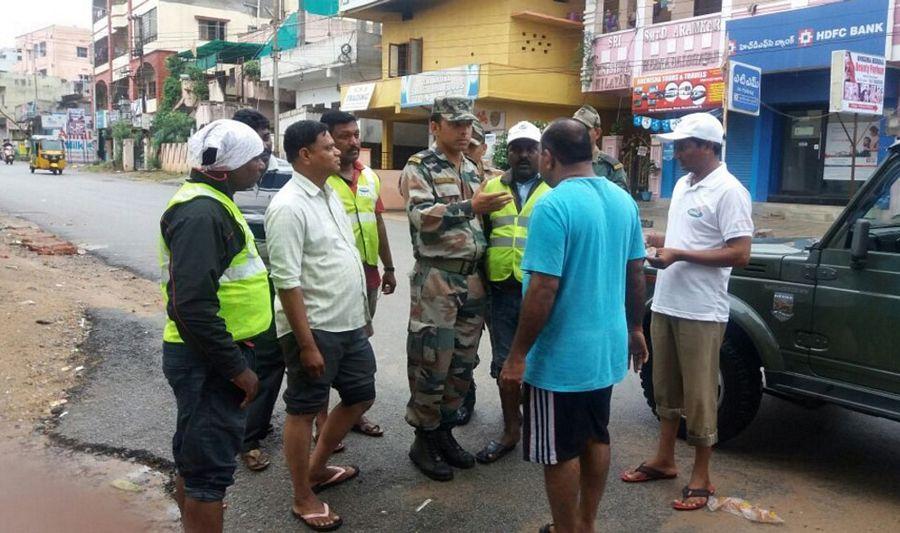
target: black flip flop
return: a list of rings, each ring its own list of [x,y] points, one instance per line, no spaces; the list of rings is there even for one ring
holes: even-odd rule
[[[680,511],[691,511],[701,509],[706,507],[710,496],[712,496],[715,492],[715,488],[692,488],[685,486],[682,490],[682,499],[673,501],[672,505],[673,509]],[[704,502],[700,504],[689,505],[683,502],[691,498],[705,498]]]
[[[493,440],[476,454],[476,460],[482,464],[490,464],[500,459],[516,448],[516,444],[509,446],[504,445],[497,441]]]
[[[647,466],[643,462],[639,466],[630,471],[626,471],[621,474],[620,478],[623,482],[630,483],[637,483],[673,479],[677,477],[677,474],[667,474],[655,468]],[[643,473],[645,477],[638,479],[631,479],[626,475],[632,472]]]
[[[311,513],[302,515],[292,508],[291,511],[293,516],[301,521],[309,528],[314,531],[321,532],[328,532],[337,530],[342,526],[343,522],[342,518],[339,518],[328,525],[318,526],[311,524],[308,520],[316,518],[331,517],[330,509],[327,503],[323,502],[324,510],[322,513]]]

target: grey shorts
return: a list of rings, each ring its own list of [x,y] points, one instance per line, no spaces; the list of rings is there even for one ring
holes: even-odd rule
[[[365,327],[350,331],[336,333],[312,329],[314,340],[325,362],[325,372],[319,379],[308,378],[301,364],[298,344],[292,332],[279,339],[284,356],[287,378],[287,387],[283,395],[286,406],[286,412],[291,415],[312,414],[319,412],[328,405],[329,391],[332,387],[337,390],[344,405],[350,405],[375,399],[375,379],[376,365],[374,352],[368,340],[368,336]]]

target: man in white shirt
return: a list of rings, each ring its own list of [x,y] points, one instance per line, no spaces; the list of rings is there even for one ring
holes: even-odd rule
[[[622,474],[621,479],[627,482],[640,482],[674,478],[677,473],[674,452],[676,436],[683,415],[686,419],[687,443],[695,447],[695,459],[691,478],[682,491],[682,497],[671,504],[677,510],[693,510],[703,508],[714,489],[710,480],[709,465],[712,447],[717,442],[717,398],[720,349],[729,317],[728,282],[732,267],[747,265],[753,232],[752,209],[749,193],[720,160],[724,132],[720,121],[706,113],[695,113],[683,118],[672,133],[659,136],[675,143],[675,156],[688,173],[677,182],[670,202],[666,235],[648,235],[647,245],[656,252],[647,254],[650,264],[659,269],[652,307],[651,337],[653,350],[652,366],[655,402],[661,425],[659,446],[655,457]]]
[[[266,212],[265,223],[272,281],[280,298],[275,302],[276,329],[285,358],[288,382],[284,396],[287,415],[284,432],[284,447],[294,489],[293,514],[314,530],[332,530],[340,526],[342,519],[317,497],[316,493],[352,479],[360,473],[357,466],[328,466],[327,461],[335,448],[362,414],[370,408],[375,398],[375,357],[365,327],[369,320],[365,276],[351,226],[340,199],[325,181],[339,170],[339,152],[325,125],[315,121],[301,121],[289,126],[284,137],[285,153],[294,170],[292,178],[273,198]],[[309,456],[313,419],[326,406],[331,386],[338,391],[341,401],[330,413],[320,433],[313,454]]]

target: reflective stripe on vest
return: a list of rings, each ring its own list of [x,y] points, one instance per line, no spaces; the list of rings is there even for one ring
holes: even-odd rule
[[[330,176],[327,182],[338,195],[351,222],[357,247],[363,262],[372,266],[377,266],[378,262],[379,240],[376,219],[375,207],[380,194],[380,180],[375,172],[368,167],[364,167],[359,176],[357,184],[356,194],[354,194],[346,180],[337,175]]]
[[[218,315],[224,320],[228,331],[236,341],[248,339],[256,336],[269,328],[272,318],[271,296],[269,290],[267,270],[260,257],[250,228],[234,202],[226,195],[208,185],[202,183],[186,182],[176,193],[167,206],[167,210],[176,205],[201,197],[213,198],[222,204],[243,230],[245,246],[232,260],[225,272],[220,276],[217,294],[219,305]],[[165,303],[168,303],[167,286],[169,282],[169,272],[171,253],[161,235],[159,241],[161,277],[161,287]],[[164,333],[164,342],[184,343],[174,322],[167,317]]]
[[[551,189],[541,180],[533,189],[521,212],[517,211],[515,203],[511,202],[499,210],[490,214],[491,233],[487,253],[487,267],[489,280],[493,282],[504,281],[513,275],[518,282],[522,281],[521,263],[527,241],[527,232],[531,213],[537,200]],[[512,195],[512,189],[501,181],[499,177],[488,181],[483,188],[485,193],[505,192]]]

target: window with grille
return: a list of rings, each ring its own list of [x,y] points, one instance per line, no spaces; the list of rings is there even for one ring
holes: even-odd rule
[[[154,41],[158,38],[157,11],[157,8],[154,8],[138,17],[139,31],[136,36],[143,39],[142,44]]]
[[[88,56],[88,48],[86,47],[76,47],[76,54],[78,58],[87,58]]]
[[[227,23],[225,21],[201,19],[199,21],[199,39],[208,41],[215,40],[225,40]]]

